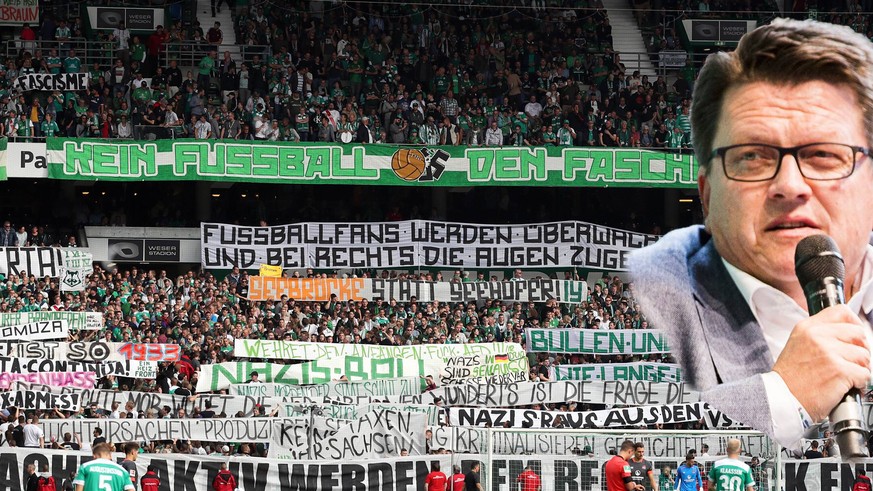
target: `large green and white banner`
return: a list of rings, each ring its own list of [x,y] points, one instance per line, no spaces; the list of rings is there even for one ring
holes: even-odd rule
[[[249,380],[252,373],[257,372],[259,382],[300,385],[330,383],[345,377],[349,380],[373,380],[383,378],[394,378],[407,376],[424,376],[424,360],[391,358],[377,359],[360,357],[346,356],[332,359],[318,360],[294,365],[257,362],[228,362],[216,364],[201,365],[196,391],[204,392],[228,389],[231,385],[244,383]]]
[[[328,143],[302,143],[172,140],[137,142],[89,139],[48,138],[46,149],[49,177],[56,179],[127,181],[176,181],[180,180],[238,182],[436,186],[517,186],[662,187],[685,188],[696,187],[697,164],[692,155],[650,150],[608,148],[512,147],[403,147],[391,145],[344,145]]]
[[[286,341],[236,339],[234,345],[234,356],[238,358],[254,358],[296,360],[309,360],[328,359],[346,356],[354,356],[372,358],[433,359],[440,359],[461,356],[474,356],[493,357],[499,355],[507,355],[513,358],[524,355],[525,351],[520,344],[507,342],[493,343],[448,344],[440,345],[433,344],[392,346]]]
[[[557,365],[550,367],[550,376],[552,380],[559,381],[569,380],[592,381],[639,381],[662,382],[681,382],[681,367],[675,364],[639,362],[630,363],[599,364]]]
[[[352,381],[372,380],[416,376],[422,377],[431,376],[437,384],[463,383],[467,379],[512,373],[526,372],[529,368],[527,356],[508,357],[499,362],[490,362],[488,357],[474,355],[453,357],[442,359],[384,358],[371,358],[356,356],[343,356],[326,359],[319,359],[295,365],[251,362],[230,362],[202,365],[197,385],[197,392],[203,392],[227,389],[234,384],[240,384],[249,380],[252,372],[257,372],[259,381],[296,385],[321,384],[339,381],[343,378]]]
[[[650,329],[618,329],[612,330],[527,328],[525,331],[527,352],[614,355],[620,354],[639,355],[662,353],[668,353],[670,349],[662,331]]]

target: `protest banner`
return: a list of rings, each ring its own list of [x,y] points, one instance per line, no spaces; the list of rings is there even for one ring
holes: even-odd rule
[[[0,6],[0,25],[9,26],[21,26],[24,24],[37,25],[40,19],[39,10],[39,0],[4,0]]]
[[[301,223],[261,227],[211,223],[201,223],[201,258],[204,269],[255,268],[262,263],[290,269],[309,267],[333,269],[358,268],[403,269],[416,267],[487,268],[562,268],[577,267],[615,271],[627,269],[627,257],[631,251],[655,242],[659,237],[577,221],[508,225],[492,225],[411,220],[395,222],[357,223]],[[492,294],[492,288],[458,286],[458,296]],[[352,289],[364,283],[344,279],[329,283],[333,288],[346,289],[344,295],[352,296]],[[331,294],[316,291],[318,284],[296,283],[307,286],[303,296]],[[574,283],[565,294],[570,298],[582,298]],[[509,296],[531,294],[511,286],[506,288]]]
[[[418,377],[408,377],[342,382],[331,382],[314,385],[303,385],[268,383],[254,384],[233,384],[229,386],[230,394],[275,398],[296,397],[305,397],[312,398],[316,397],[329,398],[358,397],[362,396],[371,397],[381,397],[391,395],[407,395],[420,394],[423,389],[422,380]]]
[[[369,145],[310,142],[234,142],[224,141],[162,140],[151,142],[132,142],[63,138],[49,138],[46,145],[50,179],[118,181],[202,181],[413,186],[568,186],[671,187],[692,188],[696,186],[697,164],[692,154],[658,150],[569,147],[503,147],[499,148],[444,146],[410,148],[387,144]],[[398,174],[392,163],[414,158],[425,163],[425,169],[415,174]]]
[[[610,364],[606,363],[569,365],[554,365],[550,367],[550,379],[560,381],[567,380],[600,381],[630,381],[637,380],[657,382],[681,382],[681,367],[675,364],[639,362],[630,363],[618,363]]]
[[[4,326],[0,326],[0,342],[15,340],[44,340],[65,338],[68,336],[69,326],[68,322],[64,320],[51,320],[49,321],[40,321],[22,325]]]
[[[214,442],[242,442],[267,443],[271,440],[272,426],[277,418],[214,418],[202,419],[196,418],[180,419],[45,419],[41,424],[47,440],[53,437],[62,442],[64,433],[91,435],[96,428],[100,428],[108,442],[129,442],[179,440],[196,440]]]
[[[390,411],[405,413],[419,413],[427,415],[426,424],[431,426],[446,425],[445,408],[427,404],[409,404],[378,402],[369,402],[357,405],[324,403],[312,403],[308,406],[292,402],[283,402],[278,417],[298,417],[304,415],[313,407],[317,407],[323,416],[340,419],[358,419],[375,410]]]
[[[227,362],[218,364],[202,365],[197,385],[198,392],[226,389],[233,384],[240,384],[249,380],[252,372],[259,373],[259,381],[301,385],[329,383],[344,377],[351,381],[370,380],[414,376],[424,377],[430,375],[437,384],[460,383],[465,379],[502,374],[525,372],[529,369],[527,357],[517,353],[516,358],[504,357],[502,362],[489,363],[493,357],[476,355],[434,359],[371,358],[355,356],[346,356],[315,360],[295,365],[248,362]]]
[[[103,341],[87,342],[58,342],[54,341],[38,342],[6,342],[0,341],[0,356],[39,358],[75,361],[143,361],[148,362],[179,361],[181,357],[181,347],[175,344],[107,342]]]
[[[155,362],[133,361],[108,361],[96,362],[57,360],[34,358],[0,357],[0,372],[28,373],[51,372],[94,372],[98,379],[110,375],[121,377],[142,378],[155,378],[157,373],[157,366]]]
[[[79,395],[75,394],[55,394],[48,392],[29,390],[16,390],[18,391],[0,392],[0,404],[4,409],[13,406],[21,410],[42,410],[51,411],[55,409],[63,411],[79,411],[80,401]]]
[[[16,382],[21,381],[30,383],[59,386],[66,386],[84,388],[93,388],[98,378],[94,372],[69,371],[62,372],[33,372],[29,373],[9,372],[0,372],[0,389],[8,389]]]
[[[609,459],[614,451],[621,446],[622,441],[629,438],[644,445],[646,458],[671,458],[683,460],[689,449],[700,449],[705,444],[709,446],[711,455],[725,455],[727,441],[731,438],[740,439],[744,452],[764,457],[774,455],[779,448],[762,434],[724,430],[702,434],[663,434],[656,432],[648,434],[607,434],[592,432],[571,432],[545,429],[538,432],[529,430],[519,431],[503,430],[490,433],[491,452],[498,455],[581,455]],[[430,428],[432,435],[430,446],[432,450],[444,449],[458,453],[488,453],[488,429],[444,426]]]
[[[425,430],[427,423],[427,415],[423,413],[414,413],[386,410],[377,408],[350,422],[324,432],[316,432],[309,428],[309,424],[318,424],[307,419],[296,421],[288,419],[275,421],[273,428],[273,437],[268,454],[269,458],[298,460],[303,458],[322,460],[347,460],[378,459],[400,455],[401,450],[407,450],[410,455],[421,455],[425,453]]]
[[[464,427],[552,428],[578,429],[591,428],[612,428],[645,425],[693,422],[704,420],[710,429],[729,428],[740,426],[734,421],[705,403],[696,403],[653,406],[640,406],[609,410],[580,412],[550,411],[518,409],[472,408],[450,407],[450,421],[452,425]]]
[[[392,280],[365,278],[292,278],[270,277],[262,275],[250,277],[248,300],[254,301],[279,300],[283,297],[300,301],[335,301],[390,299],[403,303],[412,302],[475,302],[492,299],[508,302],[544,302],[552,300],[562,303],[580,303],[588,298],[587,282],[545,279],[469,282],[436,282],[405,280]]]
[[[48,310],[46,311],[33,311],[9,313],[0,313],[0,326],[6,326],[27,324],[37,322],[60,320],[66,320],[69,331],[92,330],[98,330],[104,328],[103,314],[98,312],[53,311]]]
[[[294,365],[265,363],[261,362],[230,362],[202,365],[196,388],[197,393],[226,389],[235,384],[240,384],[250,380],[251,372],[257,372],[261,381],[266,383],[273,382],[283,384],[303,385],[328,383],[340,379],[343,375],[352,381],[371,380],[409,376],[424,376],[424,360],[388,358],[379,359],[350,356],[345,356],[332,359],[314,360],[310,362]]]
[[[61,291],[79,292],[84,291],[87,280],[89,276],[93,271],[93,254],[77,248],[64,248],[62,259],[59,270],[59,282],[61,286]]]
[[[658,383],[641,381],[633,382],[610,381],[605,382],[569,381],[553,382],[479,383],[472,383],[439,387],[426,393],[405,397],[392,397],[388,399],[414,404],[430,404],[436,398],[441,398],[447,406],[505,407],[574,402],[585,404],[622,405],[668,405],[694,403],[700,400],[700,394],[683,383]]]
[[[527,352],[615,355],[622,354],[638,355],[660,353],[668,353],[670,349],[662,331],[651,329],[617,329],[613,330],[569,329],[525,328]]]
[[[144,475],[148,466],[153,466],[168,491],[210,490],[212,481],[224,462],[235,477],[240,490],[275,491],[305,491],[318,489],[364,490],[422,490],[433,463],[437,463],[446,474],[450,474],[453,465],[458,465],[462,472],[469,472],[472,463],[479,463],[482,489],[486,491],[506,491],[517,485],[517,478],[529,464],[542,479],[542,491],[598,491],[605,488],[603,469],[609,458],[572,455],[498,455],[468,454],[413,456],[363,460],[297,461],[240,457],[204,456],[184,454],[139,454],[135,463],[139,475]],[[26,467],[32,464],[39,469],[46,465],[57,483],[69,478],[70,473],[92,458],[91,452],[7,447],[0,449],[0,460],[7,474],[0,482],[0,491],[19,491],[25,488]],[[850,489],[858,469],[873,471],[873,463],[843,464],[834,459],[802,460],[784,459],[785,491],[818,491]],[[772,468],[768,468],[766,473],[756,468],[760,489],[774,490]],[[681,458],[648,458],[653,464],[657,474],[664,465],[675,469]],[[704,474],[719,457],[699,458]],[[121,454],[113,454],[113,459],[120,460],[125,457]]]
[[[7,278],[11,275],[21,276],[25,275],[39,278],[50,277],[54,278],[59,277],[61,265],[63,261],[63,249],[55,247],[0,247],[0,274]]]
[[[260,404],[268,414],[283,403],[279,399],[263,397],[216,394],[198,394],[194,396],[185,396],[152,392],[119,391],[88,388],[63,387],[22,382],[15,382],[11,385],[10,390],[28,390],[55,394],[72,395],[78,397],[83,407],[95,405],[99,408],[110,409],[116,401],[123,410],[129,402],[133,403],[133,410],[144,414],[151,409],[157,414],[166,407],[170,407],[169,418],[176,418],[181,408],[190,416],[197,412],[209,409],[215,412],[216,416],[225,415],[230,418],[240,414],[244,417],[252,416],[254,408]]]
[[[354,356],[370,358],[435,359],[442,359],[451,357],[480,355],[486,357],[500,355],[509,355],[511,359],[524,355],[525,351],[521,344],[508,342],[492,343],[444,344],[431,344],[392,346],[372,345],[348,343],[349,344],[267,340],[236,339],[234,343],[234,356],[238,358],[254,358],[292,360],[309,360],[330,359],[345,356]]]
[[[89,89],[89,73],[83,72],[81,73],[63,73],[59,74],[43,73],[35,73],[20,75],[13,80],[12,89],[16,91],[26,92],[31,91],[47,91],[78,92]]]
[[[279,266],[273,266],[269,265],[261,264],[259,268],[259,275],[262,277],[271,277],[282,278],[283,269]]]

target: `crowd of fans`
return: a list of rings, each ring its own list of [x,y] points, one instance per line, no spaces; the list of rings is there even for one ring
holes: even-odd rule
[[[186,31],[177,23],[147,35],[135,35],[123,26],[96,34],[107,48],[97,55],[72,49],[67,41],[81,31],[81,22],[46,19],[36,32],[25,26],[19,56],[8,59],[0,78],[8,87],[19,74],[89,72],[91,86],[87,92],[9,94],[0,104],[9,112],[2,131],[13,139],[52,136],[119,138],[179,138],[463,145],[535,145],[685,148],[690,142],[688,99],[696,75],[690,65],[672,85],[662,75],[653,80],[637,71],[627,72],[619,54],[613,51],[610,21],[600,2],[583,5],[567,1],[529,8],[453,5],[437,8],[410,6],[401,17],[386,4],[327,10],[316,16],[306,11],[259,4],[235,7],[233,28],[242,56],[230,53],[222,26],[217,21],[204,33],[197,22]],[[204,54],[195,67],[180,66],[176,54],[203,49]]]
[[[105,378],[99,381],[100,388],[191,394],[201,365],[235,360],[232,349],[234,339],[265,339],[389,345],[438,344],[505,341],[524,343],[524,327],[552,327],[572,329],[636,329],[648,327],[633,298],[633,289],[618,277],[606,277],[592,286],[589,300],[577,305],[552,303],[538,304],[507,303],[495,300],[469,304],[440,302],[400,304],[393,299],[351,302],[300,302],[290,299],[262,302],[248,302],[248,273],[234,269],[223,278],[191,271],[175,278],[162,271],[132,269],[107,271],[96,265],[87,290],[81,294],[59,292],[56,280],[12,276],[0,279],[0,312],[41,310],[102,311],[106,325],[104,331],[75,334],[73,340],[102,340],[123,342],[174,343],[183,347],[183,362],[162,364],[156,380]],[[540,355],[531,363],[530,381],[552,381],[549,366],[565,363],[588,363],[633,361],[647,358],[651,361],[670,361],[667,355],[638,356]],[[438,273],[409,274],[383,271],[379,276],[422,280],[479,281],[498,278],[458,271],[449,279]],[[600,408],[581,404],[555,404],[553,410],[579,411]],[[133,415],[137,417],[174,417],[171,413]],[[84,410],[66,417],[86,417]],[[320,276],[310,270],[302,276]],[[208,417],[195,412],[187,417]],[[99,408],[114,411],[118,408]]]

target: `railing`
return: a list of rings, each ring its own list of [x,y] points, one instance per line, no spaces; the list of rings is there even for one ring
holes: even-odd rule
[[[218,52],[217,61],[221,60],[225,51],[230,52],[233,59],[238,63],[251,61],[255,55],[259,55],[264,62],[272,53],[271,47],[266,45],[237,45],[233,44],[211,45],[205,42],[196,43],[192,41],[172,43],[165,44],[162,54],[162,59],[165,63],[170,60],[176,60],[180,67],[196,67],[200,61],[209,51],[214,50]]]
[[[92,41],[79,38],[64,42],[39,40],[33,41],[23,41],[19,39],[10,40],[6,41],[5,53],[7,58],[17,58],[24,50],[33,54],[38,51],[42,52],[43,57],[47,57],[52,49],[56,49],[59,57],[63,59],[68,56],[71,49],[75,50],[77,57],[82,61],[82,71],[86,70],[97,61],[104,69],[114,65],[115,53],[115,44],[107,41]]]
[[[6,41],[5,54],[7,58],[16,58],[25,50],[32,54],[38,51],[42,52],[43,57],[47,57],[51,49],[56,49],[59,57],[64,58],[68,56],[71,49],[75,50],[76,56],[80,58],[83,72],[98,62],[103,69],[113,66],[119,55],[116,42],[87,40],[79,38],[64,42],[39,40],[33,41],[23,41],[19,39],[10,40]],[[171,60],[176,60],[180,67],[196,67],[202,58],[211,50],[217,50],[219,54],[218,61],[225,51],[230,51],[236,62],[251,61],[255,55],[260,55],[263,61],[272,53],[270,46],[264,45],[253,46],[224,44],[220,45],[213,45],[191,42],[168,43],[164,44],[161,54],[161,63],[163,67]]]

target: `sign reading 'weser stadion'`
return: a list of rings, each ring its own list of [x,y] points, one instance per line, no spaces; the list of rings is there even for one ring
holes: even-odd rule
[[[400,147],[392,145],[342,145],[327,143],[276,143],[178,140],[150,142],[115,142],[81,139],[49,138],[47,144],[48,176],[55,179],[132,181],[205,180],[249,182],[439,186],[548,186],[696,187],[697,164],[692,155],[658,151],[605,148],[549,147]]]

